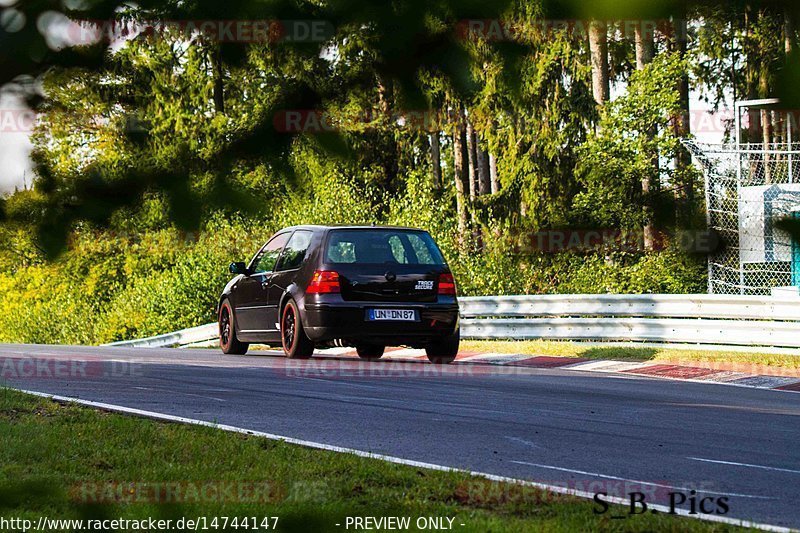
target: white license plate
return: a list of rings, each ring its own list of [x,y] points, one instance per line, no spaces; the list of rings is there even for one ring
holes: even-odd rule
[[[416,321],[416,314],[414,310],[390,309],[369,309],[367,315],[367,319],[371,321],[379,321],[383,320],[394,321]]]

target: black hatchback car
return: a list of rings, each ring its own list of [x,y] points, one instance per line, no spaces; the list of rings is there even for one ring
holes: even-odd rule
[[[426,231],[411,228],[371,226],[297,226],[280,230],[259,250],[248,264],[238,262],[230,264],[230,272],[236,275],[225,287],[219,303],[220,345],[224,353],[245,354],[251,342],[280,346],[289,358],[309,358],[316,347],[353,346],[362,359],[379,359],[388,345],[424,348],[430,361],[436,363],[450,363],[455,359],[459,345],[459,312],[454,278],[434,240]]]

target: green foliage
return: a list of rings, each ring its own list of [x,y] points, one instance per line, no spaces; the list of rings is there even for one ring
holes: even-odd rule
[[[323,42],[216,43],[167,31],[150,38],[136,38],[104,56],[85,50],[95,69],[81,61],[48,69],[42,80],[47,98],[37,106],[41,117],[34,135],[35,188],[3,199],[0,229],[0,281],[7,313],[0,319],[0,339],[19,342],[105,342],[157,333],[210,321],[231,260],[246,260],[277,228],[302,223],[387,223],[426,228],[434,236],[455,272],[462,295],[567,292],[696,292],[706,288],[702,261],[677,251],[639,254],[520,253],[516,240],[526,232],[559,227],[640,229],[670,195],[642,193],[642,178],[652,174],[666,184],[688,182],[668,165],[654,166],[654,153],[671,160],[679,146],[668,121],[680,110],[674,83],[690,66],[674,54],[661,53],[648,68],[631,74],[632,42],[612,42],[612,77],[629,81],[628,92],[600,109],[592,99],[587,44],[564,29],[541,30],[546,5],[523,0],[464,5],[457,2],[397,2],[378,8],[367,2],[280,2],[269,4],[224,6],[225,17],[335,20],[335,34]],[[495,156],[500,192],[462,200],[470,219],[466,233],[459,235],[454,178],[454,116],[466,116],[479,136],[478,144]],[[180,20],[182,16],[219,18],[218,7],[182,5],[165,14],[160,3],[147,1],[124,17]],[[500,16],[514,31],[499,40],[459,36],[459,20]],[[287,109],[323,116],[334,126],[323,131],[282,131],[279,119]],[[429,130],[408,119],[416,112],[435,116],[440,136],[442,183],[434,185]],[[719,41],[709,35],[705,41],[720,62]]]
[[[111,341],[153,335],[214,321],[215,309],[221,289],[229,277],[221,261],[209,253],[195,252],[183,257],[178,264],[167,270],[157,272],[149,276],[137,276],[130,280],[129,286],[110,300],[98,334],[99,339]]]
[[[640,292],[704,292],[706,271],[703,262],[675,251],[614,257],[610,260],[594,254],[515,254],[507,236],[511,228],[497,224],[487,229],[484,250],[476,251],[459,240],[454,219],[441,214],[452,209],[452,193],[433,190],[423,173],[409,176],[405,193],[389,201],[387,217],[381,220],[353,185],[332,178],[315,186],[314,193],[289,195],[269,219],[228,218],[221,213],[211,217],[197,237],[173,229],[151,230],[133,234],[103,232],[85,229],[76,232],[69,251],[54,262],[45,262],[40,256],[21,264],[13,254],[0,267],[0,303],[5,311],[0,318],[0,342],[71,343],[102,343],[157,334],[213,321],[218,295],[228,279],[227,264],[234,260],[247,260],[274,230],[288,224],[370,221],[426,228],[434,235],[455,273],[461,295],[502,294]]]
[[[173,230],[160,230],[131,235],[84,229],[76,232],[69,251],[53,262],[39,262],[31,266],[17,267],[15,273],[0,273],[1,303],[7,311],[0,318],[0,340],[7,342],[64,343],[100,343],[153,334],[212,321],[218,296],[228,278],[227,265],[231,260],[249,256],[264,237],[251,238],[246,224],[213,218],[200,238]]]
[[[97,325],[94,321],[95,304],[91,294],[83,292],[80,282],[68,281],[59,276],[59,270],[52,266],[32,266],[18,270],[16,275],[0,274],[0,304],[4,310],[0,317],[0,341],[5,342],[90,344],[97,341]]]
[[[653,160],[671,161],[680,147],[670,121],[680,114],[680,104],[674,82],[688,66],[677,54],[663,53],[643,69],[632,74],[627,92],[605,106],[596,130],[580,148],[581,157],[575,169],[583,184],[583,189],[574,200],[576,222],[586,227],[618,227],[628,229],[639,228],[654,214],[643,208],[644,205],[658,205],[667,195],[656,190],[650,193],[651,198],[644,197],[642,180],[653,179],[656,172],[660,173],[662,181],[676,183],[676,175],[671,167],[657,168]]]
[[[494,221],[484,230],[484,248],[479,251],[459,239],[454,217],[442,215],[453,211],[453,192],[435,190],[423,170],[408,176],[404,193],[376,204],[387,211],[384,219],[367,196],[370,187],[354,185],[350,179],[325,173],[323,164],[306,157],[309,180],[306,191],[288,194],[266,218],[231,217],[222,212],[210,215],[201,232],[190,235],[171,228],[112,232],[81,227],[75,232],[68,251],[54,262],[44,261],[40,251],[21,263],[16,254],[6,254],[0,266],[0,303],[5,311],[0,317],[0,342],[65,343],[101,343],[152,335],[213,321],[217,299],[228,278],[227,265],[233,260],[247,260],[272,233],[283,226],[296,223],[376,222],[426,228],[434,236],[454,271],[461,295],[564,293],[663,293],[704,292],[706,283],[704,262],[675,250],[644,254],[617,254],[610,257],[566,252],[557,254],[517,253],[511,236],[514,230],[509,224]],[[150,207],[144,205],[140,214],[148,220]],[[138,227],[131,220],[123,228]]]
[[[453,265],[461,294],[470,295],[571,293],[595,294],[616,293],[696,293],[706,291],[705,265],[703,261],[675,251],[641,254],[621,254],[610,258],[594,254],[561,253],[550,255],[539,254],[523,256],[514,256],[502,251],[489,252],[461,256]]]
[[[474,52],[484,65],[477,74],[481,83],[481,90],[468,107],[473,125],[484,137],[491,152],[497,154],[498,176],[508,194],[498,200],[503,203],[517,225],[535,229],[562,225],[570,221],[570,200],[579,191],[574,171],[580,155],[579,151],[597,114],[589,82],[590,71],[582,43],[575,40],[567,31],[555,30],[543,33],[535,17],[540,16],[538,3],[520,2],[508,23],[514,25],[519,54],[503,54],[487,44],[479,42]],[[525,210],[525,216],[518,215],[521,210]]]

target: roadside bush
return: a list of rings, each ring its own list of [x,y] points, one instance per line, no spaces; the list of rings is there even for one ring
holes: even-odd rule
[[[230,276],[226,268],[231,261],[247,261],[273,232],[284,226],[303,223],[385,223],[425,228],[434,236],[455,273],[461,295],[493,295],[563,293],[686,293],[706,291],[705,261],[673,249],[654,253],[617,255],[518,253],[514,245],[512,229],[492,220],[484,227],[482,245],[478,251],[474,243],[462,243],[457,236],[457,222],[451,214],[455,203],[452,190],[434,190],[422,169],[408,176],[404,191],[390,199],[380,199],[377,187],[340,176],[331,166],[305,159],[308,183],[269,201],[276,207],[263,217],[232,216],[221,212],[209,214],[202,231],[190,235],[154,223],[150,229],[130,230],[124,221],[122,230],[104,232],[82,227],[74,231],[69,250],[53,263],[31,256],[21,263],[13,253],[0,256],[0,303],[4,311],[0,317],[0,342],[96,344],[163,333],[212,321],[218,296]]]
[[[32,266],[21,270],[14,276],[0,273],[0,304],[4,312],[0,315],[0,342],[31,343],[56,343],[89,344],[95,342],[98,322],[94,312],[95,306],[90,294],[85,293],[82,286],[66,283],[59,277],[59,269],[49,266]]]
[[[451,263],[459,283],[459,292],[463,295],[481,295],[579,293],[591,294],[606,293],[700,293],[706,290],[706,273],[704,261],[671,251],[623,256],[609,259],[601,255],[582,255],[572,253],[525,255],[514,255],[495,250],[461,255]]]
[[[230,276],[225,265],[212,254],[200,251],[186,255],[173,268],[150,275],[134,278],[126,289],[120,292],[110,303],[104,317],[104,326],[98,333],[99,340],[104,342],[149,336],[206,323],[214,320],[214,311],[218,296]]]

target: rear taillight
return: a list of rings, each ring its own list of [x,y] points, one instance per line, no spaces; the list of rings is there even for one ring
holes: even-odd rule
[[[442,273],[439,278],[438,285],[438,295],[456,295],[456,288],[454,278],[452,274],[448,273]]]
[[[314,273],[310,282],[306,289],[306,294],[321,294],[340,293],[340,289],[339,276],[337,272],[333,271],[316,270]]]

